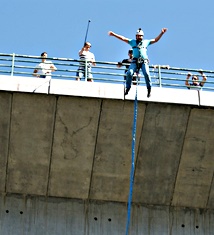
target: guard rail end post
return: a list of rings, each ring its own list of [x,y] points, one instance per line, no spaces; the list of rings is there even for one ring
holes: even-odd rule
[[[87,81],[88,71],[87,70],[88,64],[88,60],[86,58],[85,63],[85,81]]]
[[[161,68],[159,64],[158,66],[158,74],[159,82],[159,86],[162,87],[161,74]]]
[[[14,74],[14,70],[15,60],[15,53],[13,53],[12,56],[12,63],[11,76],[15,75]]]

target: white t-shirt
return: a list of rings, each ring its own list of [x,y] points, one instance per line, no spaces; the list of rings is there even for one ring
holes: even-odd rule
[[[37,65],[35,69],[39,71],[37,73],[41,75],[43,75],[50,76],[51,74],[51,72],[53,68],[51,70],[51,66],[53,66],[55,69],[56,71],[56,68],[51,61],[44,61],[46,62],[41,62],[41,63]]]
[[[83,51],[81,55],[80,56],[80,60],[86,60],[88,61],[87,63],[89,71],[91,70],[91,65],[92,63],[90,61],[95,61],[95,57],[93,53],[89,51]],[[85,62],[81,61],[83,62],[80,62],[79,70],[85,70]]]

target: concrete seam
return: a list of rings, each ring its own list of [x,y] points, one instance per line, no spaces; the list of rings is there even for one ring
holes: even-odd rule
[[[191,111],[192,109],[190,108],[189,114],[187,119],[187,123],[185,132],[182,145],[181,149],[180,158],[178,165],[175,179],[173,187],[173,191],[171,197],[169,205],[172,206],[173,196],[174,196],[175,188],[177,180],[179,170],[181,161],[181,157],[183,152],[184,145],[187,132],[189,120],[190,119]]]
[[[49,165],[48,174],[47,185],[46,192],[46,196],[49,196],[49,192],[50,176],[51,171],[52,157],[53,150],[54,136],[55,138],[54,132],[56,123],[56,119],[57,107],[58,95],[55,99],[55,103],[54,118],[52,130],[52,134],[51,149],[50,154]]]
[[[12,112],[13,108],[12,110],[13,102],[13,95],[14,93],[11,94],[11,99],[10,104],[11,102],[10,109],[10,117],[9,124],[10,122],[9,127],[9,131],[8,135],[9,135],[8,141],[8,145],[7,158],[6,163],[5,182],[5,194],[7,193],[7,189],[8,173],[9,157],[10,153],[10,149],[11,135],[11,130],[12,116]]]
[[[148,104],[147,102],[146,106],[143,118],[142,129],[141,127],[140,135],[138,143],[138,148],[136,152],[136,158],[135,165],[134,176],[134,180],[135,178],[135,174],[137,166],[139,154],[140,145],[142,137],[143,129],[145,121],[145,116],[148,105]],[[133,188],[133,193],[134,191],[134,186]]]
[[[91,189],[92,181],[93,171],[95,159],[96,150],[98,137],[100,122],[102,111],[103,100],[102,98],[100,105],[100,111],[97,123],[97,129],[95,143],[94,151],[93,156],[92,169],[90,178],[90,182],[88,194],[88,200],[90,197]]]
[[[214,172],[213,175],[210,185],[210,187],[207,200],[206,204],[206,208],[208,208],[209,199],[211,194],[213,182],[214,182]]]
[[[92,181],[93,171],[95,159],[96,149],[98,137],[99,130],[99,126],[101,117],[102,109],[103,100],[102,98],[100,105],[100,111],[97,123],[97,129],[96,133],[95,144],[93,156],[93,160],[91,170],[92,168],[91,172],[89,188],[88,192],[88,196],[86,200],[84,201],[85,203],[84,202],[85,208],[85,216],[84,233],[85,235],[89,233],[89,228],[88,230],[89,225],[88,212],[89,203],[91,190]]]

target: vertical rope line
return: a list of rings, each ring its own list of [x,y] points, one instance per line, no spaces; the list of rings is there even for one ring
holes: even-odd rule
[[[137,101],[137,90],[138,82],[138,78],[137,76],[136,92],[134,106],[134,116],[133,121],[132,138],[132,156],[130,178],[130,186],[128,202],[127,220],[126,227],[126,235],[130,234],[129,233],[129,230],[131,214],[131,207],[132,199],[133,187],[134,179],[135,161],[135,153],[136,133],[137,115],[138,108]]]

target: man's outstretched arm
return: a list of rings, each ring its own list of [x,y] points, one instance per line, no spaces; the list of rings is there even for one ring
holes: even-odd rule
[[[164,34],[165,34],[168,29],[166,28],[162,28],[161,32],[156,38],[151,40],[150,44],[152,44],[158,42],[163,35]]]
[[[121,35],[117,34],[112,31],[109,31],[108,34],[109,36],[113,36],[120,40],[125,42],[128,43],[129,39]]]

